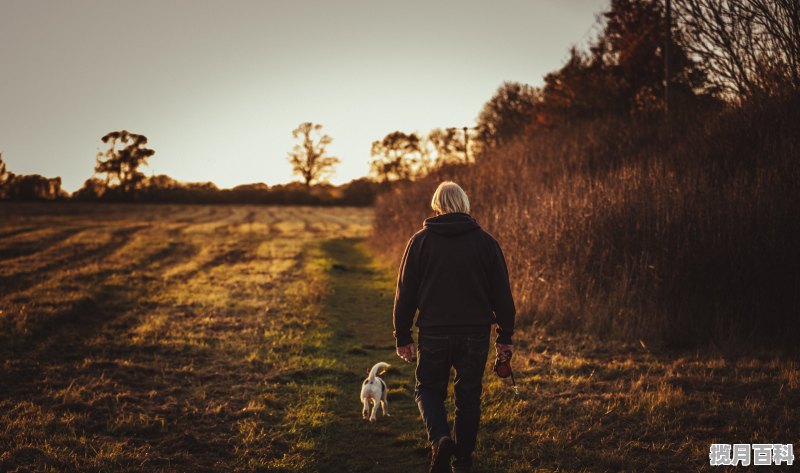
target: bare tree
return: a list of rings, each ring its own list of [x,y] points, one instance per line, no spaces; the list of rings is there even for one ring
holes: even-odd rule
[[[717,94],[724,97],[746,97],[754,95],[779,93],[787,87],[800,89],[800,0],[677,0],[674,7],[679,27],[677,32],[685,48],[705,71]]]
[[[293,150],[287,156],[294,172],[302,177],[307,188],[310,188],[313,183],[320,181],[334,172],[334,166],[340,162],[338,158],[326,155],[326,148],[332,141],[332,137],[321,133],[322,125],[309,122],[303,122],[291,133],[295,139],[300,138],[300,143],[294,146]]]

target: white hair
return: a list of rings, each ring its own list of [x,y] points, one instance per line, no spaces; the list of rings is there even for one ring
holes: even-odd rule
[[[457,184],[451,181],[443,181],[437,188],[433,195],[431,202],[431,208],[436,212],[440,214],[459,212],[468,214],[470,210],[470,206],[468,198],[463,189]]]

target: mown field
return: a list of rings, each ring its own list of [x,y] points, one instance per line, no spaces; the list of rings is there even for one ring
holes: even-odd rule
[[[294,207],[5,204],[0,205],[0,471],[221,471],[388,472],[424,471],[428,453],[413,396],[413,367],[396,359],[390,325],[395,270],[376,261],[362,241],[371,229],[371,209]],[[795,360],[750,355],[737,357],[698,352],[657,352],[646,346],[593,341],[585,336],[549,335],[521,315],[515,360],[521,392],[518,397],[487,370],[482,430],[477,453],[477,471],[719,471],[707,465],[710,443],[800,443],[800,368]],[[367,369],[378,360],[393,363],[384,377],[390,388],[390,416],[370,425],[360,420],[359,385]]]

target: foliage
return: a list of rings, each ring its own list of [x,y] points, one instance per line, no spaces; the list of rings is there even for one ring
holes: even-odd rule
[[[7,170],[6,164],[2,157],[2,153],[0,153],[0,188],[6,184],[14,175]]]
[[[338,186],[327,184],[318,184],[309,188],[303,183],[295,182],[270,186],[260,183],[240,185],[230,189],[219,189],[213,182],[181,182],[165,175],[156,175],[145,179],[136,196],[137,202],[212,204],[245,204],[310,205],[333,206],[339,205],[358,206],[371,205],[375,196],[384,185],[367,178],[360,178]],[[72,200],[85,201],[125,201],[129,198],[113,189],[108,190],[102,180],[92,177],[84,183],[83,187],[71,196]]]
[[[467,150],[465,140],[465,133],[469,133],[469,129],[457,128],[435,128],[429,132],[424,141],[424,146],[431,148],[435,157],[434,162],[434,166],[438,165],[466,163],[469,161],[467,154]]]
[[[664,28],[665,19],[662,5],[658,2],[642,0],[613,0],[609,10],[604,15],[604,30],[591,45],[587,53],[572,47],[567,63],[559,70],[545,76],[543,112],[538,121],[548,125],[561,121],[602,116],[609,113],[621,115],[659,111],[664,109],[664,53],[666,40]],[[672,38],[669,45],[670,59],[670,98],[684,107],[697,100],[696,95],[703,86],[705,76],[679,43]]]
[[[105,181],[95,177],[91,177],[85,181],[82,187],[73,193],[71,197],[73,200],[84,201],[100,200],[105,197],[107,198],[111,196],[110,192],[107,196],[107,185]]]
[[[644,94],[660,99],[664,97],[664,60],[666,39],[664,26],[665,17],[662,3],[648,0],[612,0],[610,10],[604,14],[606,21],[604,32],[592,48],[594,56],[601,58],[603,66],[608,69],[618,90],[616,94],[627,103],[627,108],[636,110],[649,107]],[[669,46],[670,77],[668,78],[672,94],[692,96],[695,90],[702,86],[705,78],[695,62],[690,59],[682,46],[671,36]]]
[[[515,82],[504,82],[497,90],[495,94],[483,107],[479,115],[477,123],[477,137],[480,144],[480,152],[491,150],[508,143],[525,132],[533,123],[538,104],[540,104],[542,99],[541,91],[526,84]]]
[[[395,131],[388,134],[381,140],[372,142],[371,154],[374,159],[371,164],[371,173],[384,183],[395,180],[406,180],[412,178],[421,162],[421,141],[417,133],[407,133],[399,131]]]
[[[37,174],[29,175],[17,175],[9,171],[0,152],[0,200],[51,200],[64,199],[66,194],[61,188],[61,180],[59,177],[53,178],[48,178]]]
[[[300,175],[309,189],[314,183],[322,180],[333,173],[334,166],[340,162],[338,158],[326,155],[326,147],[333,141],[329,135],[321,133],[322,125],[309,122],[304,122],[292,131],[292,135],[295,139],[299,137],[300,141],[289,154],[288,158],[294,173]]]
[[[136,134],[124,130],[111,132],[101,138],[102,142],[110,145],[106,151],[98,153],[95,168],[95,173],[106,175],[105,182],[107,189],[117,188],[120,193],[125,196],[133,196],[140,187],[145,178],[144,174],[138,171],[139,167],[147,163],[148,158],[154,155],[155,151],[146,147],[148,140],[144,135]]]

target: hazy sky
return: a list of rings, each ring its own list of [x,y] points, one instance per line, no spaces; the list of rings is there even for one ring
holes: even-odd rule
[[[145,172],[165,173],[183,181],[214,181],[223,188],[250,182],[282,183],[293,179],[286,155],[294,143],[290,132],[302,121],[315,121],[335,139],[329,150],[342,159],[333,182],[340,183],[367,174],[371,142],[395,130],[426,132],[435,127],[473,125],[481,107],[504,80],[541,84],[543,75],[563,65],[570,45],[585,42],[596,15],[606,7],[607,0],[449,1],[237,1],[165,0],[150,1],[0,0],[0,150],[11,172],[62,176],[65,190],[74,191],[93,173],[94,159],[105,132],[122,129],[146,135],[156,152]]]

